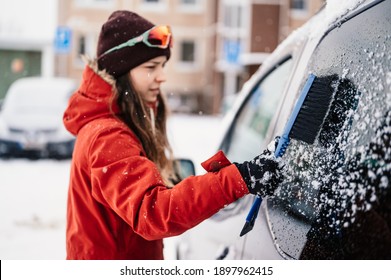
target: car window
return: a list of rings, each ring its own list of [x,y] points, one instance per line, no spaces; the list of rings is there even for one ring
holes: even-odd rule
[[[321,76],[330,76],[334,90],[334,97],[317,139],[312,146],[299,141],[292,140],[283,158],[286,165],[284,182],[278,190],[276,198],[268,201],[268,208],[270,225],[278,247],[287,255],[294,258],[313,259],[371,259],[391,257],[391,189],[389,180],[391,179],[391,152],[390,148],[391,128],[391,19],[390,15],[391,1],[384,1],[367,10],[362,11],[347,21],[330,31],[317,47],[310,61],[308,72]]]
[[[262,144],[267,132],[271,120],[278,104],[292,68],[292,59],[288,58],[278,65],[259,83],[252,89],[251,93],[244,104],[230,130],[228,137],[226,138],[222,148],[231,160],[236,161],[243,161],[253,157],[261,152]]]

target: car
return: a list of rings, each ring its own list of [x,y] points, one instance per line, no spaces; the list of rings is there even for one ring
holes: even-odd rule
[[[231,161],[241,162],[257,155],[277,136],[282,134],[310,73],[318,77],[332,77],[333,95],[314,143],[308,143],[292,138],[284,154],[280,160],[284,166],[282,183],[278,187],[274,196],[263,200],[252,230],[243,236],[238,237],[255,198],[248,196],[228,207],[186,234],[178,244],[178,258],[226,259],[391,259],[391,185],[391,112],[391,1],[366,0],[345,2],[331,1],[308,22],[283,41],[267,60],[243,87],[237,101],[224,120],[224,128],[217,149],[223,150]]]
[[[284,90],[295,66],[298,62],[302,51],[302,47],[306,40],[305,30],[296,32],[281,44],[275,52],[271,54],[263,64],[244,85],[233,101],[228,111],[224,111],[224,116],[218,129],[215,130],[214,140],[208,147],[209,157],[219,150],[223,150],[232,162],[242,162],[250,159],[262,152],[265,147],[267,133],[273,117],[283,97]],[[176,258],[181,259],[218,259],[224,257],[230,245],[239,239],[239,235],[247,214],[245,211],[253,200],[253,196],[247,196],[229,205],[210,218],[176,238]],[[198,176],[205,172],[200,169],[201,158],[193,162]],[[188,158],[193,159],[197,157],[186,154]],[[203,153],[203,160],[207,159]]]
[[[75,137],[68,132],[63,126],[62,117],[70,96],[76,87],[76,82],[68,78],[53,77],[49,78],[43,77],[27,77],[16,80],[10,87],[6,94],[0,113],[0,157],[4,158],[15,157],[42,158],[52,158],[63,159],[70,158],[72,155]]]

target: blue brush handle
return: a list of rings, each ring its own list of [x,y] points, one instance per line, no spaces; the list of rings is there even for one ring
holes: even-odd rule
[[[305,84],[301,94],[292,112],[292,113],[285,126],[283,133],[280,138],[277,146],[275,152],[275,157],[277,158],[282,157],[286,150],[286,149],[290,142],[290,138],[289,136],[292,128],[296,120],[297,116],[312,85],[316,77],[314,74],[310,74]]]
[[[310,74],[308,78],[300,96],[284,129],[284,131],[280,138],[277,146],[275,152],[275,157],[277,158],[282,157],[286,150],[286,149],[290,142],[290,138],[289,135],[293,125],[302,106],[312,84],[316,77],[314,74]],[[261,196],[257,196],[246,218],[247,223],[253,222],[257,216],[262,200]]]
[[[261,196],[257,195],[249,212],[246,218],[246,222],[250,223],[255,220],[256,216],[257,217],[262,200]]]
[[[289,134],[286,134],[284,131],[284,133],[280,138],[274,154],[276,158],[282,157],[286,150],[286,149],[290,142]]]
[[[280,157],[284,154],[286,149],[289,144],[290,140],[289,135],[290,128],[287,134],[287,130],[286,128],[283,134],[280,138],[276,149],[274,154],[276,158]],[[246,221],[250,223],[250,222],[254,221],[258,214],[259,210],[262,200],[262,198],[258,195],[253,203],[253,204],[246,218]]]

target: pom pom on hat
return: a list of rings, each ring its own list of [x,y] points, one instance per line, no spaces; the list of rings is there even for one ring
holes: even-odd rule
[[[126,10],[120,10],[112,13],[108,19],[102,26],[98,41],[97,51],[98,63],[98,68],[101,70],[105,70],[111,75],[116,78],[120,77],[132,69],[149,60],[159,56],[166,56],[168,60],[170,57],[170,49],[169,47],[165,49],[149,47],[142,42],[130,47],[125,47],[107,54],[103,54],[108,50],[142,34],[156,25],[137,14]]]

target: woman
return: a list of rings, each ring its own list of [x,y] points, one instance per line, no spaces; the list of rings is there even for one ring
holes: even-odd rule
[[[102,26],[97,49],[97,59],[90,61],[84,71],[81,85],[71,98],[64,115],[64,124],[69,131],[77,136],[72,163],[68,198],[67,221],[67,259],[163,259],[163,238],[181,234],[217,212],[226,205],[251,192],[263,196],[272,194],[280,178],[278,165],[271,154],[265,153],[248,162],[231,164],[221,152],[202,164],[209,172],[202,176],[194,176],[187,178],[173,186],[176,178],[166,131],[166,106],[159,87],[165,80],[164,67],[170,56],[171,33],[168,27],[154,25],[142,17],[129,11],[115,11]]]

